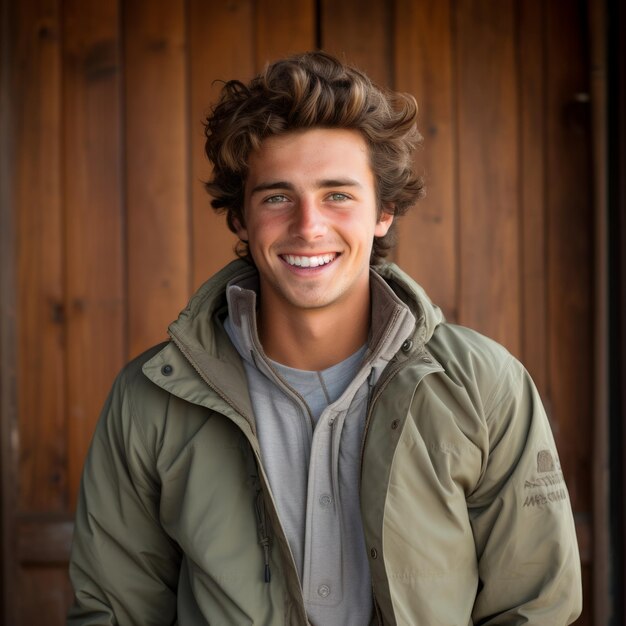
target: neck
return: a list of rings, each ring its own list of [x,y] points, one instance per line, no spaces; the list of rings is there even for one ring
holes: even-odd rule
[[[344,360],[359,350],[366,341],[369,333],[370,315],[369,299],[366,307],[362,307],[360,315],[350,311],[339,312],[313,309],[305,311],[298,311],[298,315],[289,315],[287,311],[280,309],[270,311],[264,310],[262,298],[258,318],[259,336],[265,352],[271,359],[289,367],[311,371],[321,371]]]

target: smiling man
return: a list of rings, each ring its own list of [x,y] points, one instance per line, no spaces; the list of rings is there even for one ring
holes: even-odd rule
[[[354,626],[373,624],[471,625],[569,624],[581,613],[580,569],[571,508],[549,425],[533,383],[522,366],[504,348],[468,329],[449,324],[416,283],[383,257],[392,243],[394,219],[416,203],[423,186],[412,170],[412,152],[419,138],[415,124],[417,108],[412,97],[379,89],[363,74],[320,52],[275,62],[248,84],[229,81],[206,123],[206,152],[214,168],[208,191],[240,241],[239,258],[207,281],[169,329],[171,340],[131,362],[118,377],[99,422],[85,466],[79,502],[70,570],[76,596],[67,624],[289,625]]]
[[[267,355],[283,364],[308,371],[319,371],[338,363],[365,345],[370,323],[370,260],[374,238],[385,236],[393,220],[393,213],[379,211],[374,177],[371,167],[368,147],[363,136],[357,130],[318,128],[265,138],[258,150],[250,155],[245,190],[245,215],[235,219],[236,231],[241,240],[249,241],[250,253],[259,272],[260,297],[258,314],[260,339]]]

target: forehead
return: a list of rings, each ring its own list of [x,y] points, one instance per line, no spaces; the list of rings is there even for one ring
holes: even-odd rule
[[[266,137],[262,142],[259,148],[251,152],[248,162],[248,182],[260,183],[259,178],[279,176],[282,178],[303,176],[310,177],[314,175],[318,176],[358,175],[368,178],[372,176],[370,164],[369,149],[365,140],[359,131],[348,129],[331,129],[317,128]]]

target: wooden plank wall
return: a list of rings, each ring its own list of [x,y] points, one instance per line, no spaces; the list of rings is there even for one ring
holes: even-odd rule
[[[211,175],[203,154],[202,120],[220,88],[214,80],[249,77],[268,60],[317,46],[346,57],[382,83],[413,93],[418,100],[424,144],[415,158],[427,181],[428,197],[401,222],[395,259],[423,284],[451,320],[472,326],[500,341],[527,364],[544,398],[555,432],[576,515],[585,575],[586,609],[580,624],[591,624],[591,389],[592,251],[585,2],[526,0],[329,0],[259,1],[143,0],[2,0],[2,151],[2,223],[12,243],[2,250],[3,277],[1,363],[16,363],[15,376],[6,367],[2,373],[3,553],[3,611],[6,624],[62,624],[69,596],[66,562],[81,468],[98,412],[117,370],[129,358],[166,337],[165,330],[195,288],[232,256],[234,238],[211,210],[201,182]]]

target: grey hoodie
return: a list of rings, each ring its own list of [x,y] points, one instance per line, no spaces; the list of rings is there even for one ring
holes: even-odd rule
[[[369,622],[372,613],[371,580],[359,506],[359,468],[365,416],[370,392],[389,361],[414,330],[415,317],[379,276],[371,272],[372,334],[377,340],[369,344],[361,364],[356,366],[354,378],[337,398],[323,410],[317,421],[303,398],[280,374],[280,369],[263,352],[256,330],[256,278],[229,285],[227,292],[229,315],[225,328],[244,361],[249,390],[258,430],[262,461],[275,497],[277,507],[299,574],[307,613],[312,623],[322,626],[360,626]]]

